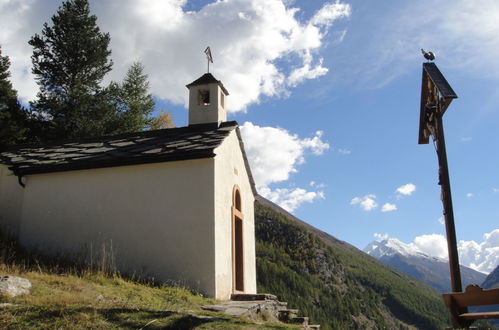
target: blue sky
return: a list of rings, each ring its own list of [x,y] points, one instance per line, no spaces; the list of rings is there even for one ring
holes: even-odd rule
[[[176,126],[186,125],[186,85],[205,72],[204,46],[211,45],[215,61],[211,71],[229,90],[232,109],[229,118],[240,122],[257,179],[260,193],[288,208],[298,217],[325,231],[362,249],[373,240],[388,236],[412,244],[433,255],[445,257],[444,227],[439,220],[442,215],[437,174],[437,159],[433,145],[417,145],[422,58],[420,47],[437,53],[436,63],[458,95],[446,113],[444,121],[457,231],[462,262],[486,273],[499,262],[499,155],[499,88],[499,2],[491,0],[470,0],[420,2],[408,1],[332,1],[230,0],[217,2],[175,0],[153,1],[111,0],[104,2],[90,1],[92,11],[97,15],[101,30],[111,33],[114,68],[108,80],[120,80],[132,60],[141,60],[145,65],[159,109],[171,110]],[[22,0],[0,0],[0,43],[5,54],[11,56],[14,85],[25,101],[34,97],[37,88],[29,74],[31,50],[26,42],[57,9],[60,1]]]

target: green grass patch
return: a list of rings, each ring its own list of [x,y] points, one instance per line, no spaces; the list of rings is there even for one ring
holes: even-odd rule
[[[102,274],[87,274],[82,276],[70,275],[57,275],[32,271],[19,273],[0,271],[0,276],[7,275],[20,276],[31,281],[33,286],[30,294],[13,298],[0,297],[0,303],[12,303],[14,306],[0,308],[0,329],[23,329],[27,328],[48,329],[142,329],[261,329],[285,329],[290,327],[280,324],[256,324],[250,320],[220,314],[202,310],[201,306],[215,303],[215,300],[206,298],[185,288],[138,283],[120,277],[116,275],[110,276]],[[203,319],[203,315],[216,318],[215,320]]]
[[[10,275],[26,278],[32,283],[31,294],[11,298],[0,295],[0,303],[9,303],[14,305],[0,307],[0,329],[178,329],[286,329],[292,326],[253,321],[242,317],[234,317],[203,310],[201,306],[215,304],[216,300],[207,298],[198,293],[183,287],[162,285],[142,279],[133,279],[123,278],[109,268],[98,265],[93,268],[73,260],[60,257],[50,258],[25,250],[13,240],[2,238],[0,242],[0,276]]]

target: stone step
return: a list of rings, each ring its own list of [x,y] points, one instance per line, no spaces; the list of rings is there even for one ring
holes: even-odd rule
[[[269,294],[232,294],[231,296],[231,300],[236,301],[254,301],[261,300],[259,301],[266,300],[273,300],[277,301],[277,297],[275,295]]]
[[[292,319],[291,317],[290,323],[297,324],[299,324],[303,326],[308,326],[308,322],[309,318],[307,317],[293,317]]]
[[[297,309],[283,309],[279,311],[279,313],[286,314],[298,314],[299,310]]]
[[[276,296],[271,294],[231,294],[231,301],[224,302],[219,305],[203,306],[203,309],[215,311],[230,315],[244,315],[248,317],[253,314],[259,314],[263,310],[265,310],[271,314],[275,319],[285,323],[300,325],[303,329],[320,329],[320,325],[308,325],[309,319],[308,317],[298,317],[297,315],[299,311],[298,309],[288,309],[287,306],[288,306],[287,302],[282,302],[278,301]]]
[[[299,311],[298,309],[283,309],[278,311],[278,319],[283,322],[289,322],[292,318],[296,317]]]

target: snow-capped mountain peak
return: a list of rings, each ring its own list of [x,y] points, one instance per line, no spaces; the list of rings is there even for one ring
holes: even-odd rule
[[[391,238],[370,243],[363,251],[386,264],[402,272],[419,279],[430,285],[441,292],[448,292],[450,289],[450,276],[448,262],[444,259],[430,256],[426,253],[414,243],[406,244],[395,238]],[[485,275],[467,267],[461,265],[461,274],[464,287],[470,284],[481,284],[485,279]]]
[[[411,244],[406,244],[395,238],[389,238],[381,241],[376,241],[369,244],[364,250],[364,252],[378,259],[384,256],[391,256],[397,254],[405,256],[414,256],[426,258],[432,258],[420,250],[415,246]]]

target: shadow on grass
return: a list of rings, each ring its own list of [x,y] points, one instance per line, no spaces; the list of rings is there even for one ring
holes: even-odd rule
[[[45,328],[49,328],[53,329],[55,325],[62,325],[67,329],[92,327],[100,325],[106,327],[117,328],[140,329],[192,329],[203,324],[213,322],[230,322],[230,319],[215,317],[211,317],[180,313],[173,311],[165,311],[149,310],[129,308],[98,308],[84,307],[74,308],[62,307],[58,308],[43,307],[18,308],[7,310],[0,310],[0,318],[3,318],[8,313],[15,318],[8,324],[3,324],[0,320],[0,327],[15,328],[21,328],[34,326],[41,329]]]

